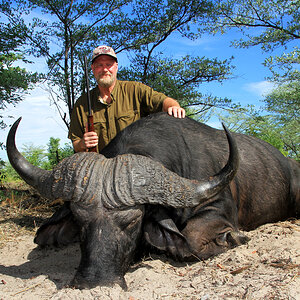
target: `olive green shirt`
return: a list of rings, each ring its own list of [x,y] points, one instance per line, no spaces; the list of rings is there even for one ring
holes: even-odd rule
[[[139,82],[125,81],[121,81],[117,80],[111,95],[112,102],[108,104],[101,102],[100,92],[98,86],[90,91],[91,104],[93,112],[93,118],[95,130],[99,138],[98,147],[98,151],[102,150],[116,135],[116,134],[135,121],[151,113],[162,111],[162,103],[168,97],[165,95],[155,91],[151,88]],[[68,138],[69,137],[74,143],[74,141],[82,138],[84,134],[87,123],[88,111],[87,95],[83,94],[76,102],[72,112]]]

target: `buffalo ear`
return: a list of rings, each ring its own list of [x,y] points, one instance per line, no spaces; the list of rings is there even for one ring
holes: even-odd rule
[[[75,219],[69,207],[69,203],[64,203],[45,223],[41,225],[36,234],[34,241],[37,244],[42,247],[48,245],[52,245],[60,247],[76,242],[80,241],[79,234],[80,228]]]
[[[144,228],[144,235],[147,242],[152,246],[170,255],[178,260],[184,260],[185,257],[191,257],[191,251],[189,250],[189,246],[185,238],[178,229],[176,225],[172,219],[162,210],[158,210],[158,211],[145,221]]]

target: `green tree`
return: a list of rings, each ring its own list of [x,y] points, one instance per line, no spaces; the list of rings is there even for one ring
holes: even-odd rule
[[[15,105],[21,101],[22,101],[27,91],[34,87],[34,84],[38,81],[39,77],[37,72],[33,73],[28,71],[24,68],[18,66],[18,63],[30,63],[25,57],[26,50],[25,52],[24,46],[26,43],[26,29],[24,26],[8,23],[1,22],[0,25],[0,112],[1,110],[0,119],[0,128],[5,128],[6,124],[4,123],[2,111],[10,104]],[[2,12],[2,17],[6,14],[12,13],[6,1],[0,3],[0,12]]]
[[[58,138],[51,137],[48,144],[48,153],[43,146],[35,146],[31,143],[23,145],[21,153],[29,162],[35,166],[48,170],[52,169],[63,159],[70,156],[74,153],[73,149],[70,143],[66,143],[61,148],[60,143],[60,139]],[[20,176],[16,173],[14,169],[9,162],[0,162],[0,171],[1,175],[0,179],[0,183],[6,181],[8,182],[17,180],[21,180]]]
[[[288,122],[282,122],[280,118],[274,114],[262,114],[262,112],[256,110],[253,106],[249,105],[248,107],[242,108],[238,111],[228,111],[227,114],[223,114],[220,118],[232,131],[257,137],[271,144],[279,150],[284,155],[300,161],[299,121],[295,120]]]
[[[122,7],[132,0],[90,1],[72,1],[30,0],[24,1],[17,0],[12,3],[7,4],[10,10],[2,10],[9,23],[16,27],[21,27],[26,28],[26,38],[28,49],[28,53],[37,57],[44,57],[48,66],[48,71],[45,77],[50,87],[55,94],[54,98],[59,109],[59,104],[61,100],[67,105],[69,113],[71,113],[75,100],[83,89],[83,55],[89,54],[95,43],[104,42],[109,34],[109,30],[107,31],[106,24],[113,24],[113,20],[117,24],[122,21],[123,14],[117,12]],[[67,126],[68,124],[68,116],[60,113]],[[31,12],[35,14],[42,17],[30,17]],[[117,30],[121,25],[115,25]],[[3,0],[2,5],[8,2]],[[30,21],[25,22],[25,18]]]
[[[47,155],[48,159],[47,165],[44,167],[47,169],[51,169],[56,165],[63,159],[74,154],[74,151],[70,143],[66,143],[61,149],[60,144],[60,139],[58,138],[50,137],[49,143],[47,144],[48,146],[48,151]]]
[[[24,56],[14,53],[8,52],[4,53],[0,47],[0,52],[2,52],[0,55],[0,110],[4,110],[8,104],[16,105],[18,103],[23,100],[24,96],[28,90],[34,87],[34,83],[38,81],[37,73],[32,73],[25,70],[27,69],[17,66],[13,66],[14,63],[24,59]],[[5,127],[5,123],[0,123],[1,128]]]
[[[3,165],[2,165],[0,170],[1,172],[0,182],[0,186],[5,182],[10,182],[19,181],[23,180],[21,178],[14,169],[9,162],[4,162],[3,160]]]
[[[60,140],[61,139],[57,138],[50,137],[50,140],[48,144],[48,161],[50,165],[50,166],[54,166],[58,164],[60,160],[59,149],[59,144]]]
[[[34,85],[39,79],[38,73],[29,72],[24,68],[17,65],[21,62],[24,63],[28,63],[25,57],[23,46],[26,42],[24,28],[10,24],[0,23],[0,130],[5,128],[7,126],[4,120],[4,117],[10,117],[3,114],[8,105],[16,105],[23,100],[25,95]],[[0,11],[3,10],[9,12],[7,5],[0,4]],[[3,149],[4,146],[2,141],[0,141],[0,149]]]
[[[4,112],[8,105],[16,105],[23,100],[27,92],[34,87],[34,84],[39,80],[39,76],[37,72],[33,73],[28,71],[24,68],[17,65],[20,63],[28,63],[25,57],[25,51],[23,47],[26,42],[24,28],[20,26],[15,26],[9,23],[5,23],[1,22],[0,25],[0,130],[6,128],[6,124],[3,117],[11,117],[4,114]],[[0,2],[0,12],[4,10],[7,14],[11,13],[7,2]],[[0,150],[4,148],[3,141],[0,140]],[[4,162],[0,159],[0,163]]]
[[[42,168],[47,160],[47,154],[43,146],[35,146],[31,143],[27,143],[29,144],[24,144],[22,148],[22,154],[29,162],[35,166]]]
[[[263,100],[266,104],[264,113],[256,111],[254,112],[252,108],[245,114],[236,115],[230,119],[233,123],[237,131],[253,135],[261,138],[269,142],[286,154],[299,160],[299,118],[300,98],[299,94],[300,80],[300,73],[299,69],[300,59],[300,51],[298,46],[298,42],[300,38],[300,13],[299,15],[300,4],[300,0],[268,0],[262,1],[258,0],[254,1],[246,0],[219,0],[216,9],[216,14],[212,16],[210,24],[205,28],[213,33],[219,32],[224,33],[231,29],[239,29],[244,36],[240,39],[232,42],[233,46],[241,48],[247,48],[255,46],[260,46],[263,51],[272,54],[262,63],[271,70],[272,75],[267,79],[276,83],[277,87]]]
[[[157,90],[162,92],[171,97],[178,100],[182,106],[187,110],[187,115],[197,117],[204,121],[209,119],[212,108],[232,108],[234,107],[230,99],[216,97],[209,94],[202,94],[199,90],[200,83],[208,83],[214,81],[222,82],[230,78],[232,73],[231,58],[227,60],[210,59],[203,57],[191,57],[187,55],[180,59],[173,59],[162,55],[158,55],[154,58],[148,58],[146,67],[144,56],[137,54],[132,62],[131,67],[122,69],[119,77],[126,80],[132,80],[141,81]]]
[[[70,144],[72,143],[65,143],[63,147],[60,148],[60,160],[61,160],[74,154],[74,150],[72,145]]]
[[[300,38],[300,13],[299,15],[300,4],[300,0],[254,0],[218,0],[219,4],[215,11],[215,15],[210,24],[206,29],[214,33],[219,32],[223,33],[232,28],[238,28],[243,34],[243,38],[232,43],[234,47],[247,48],[254,46],[260,46],[263,51],[270,52],[281,49],[281,54],[268,57],[263,64],[268,67],[272,73],[270,80],[278,82],[288,82],[300,79],[299,62],[300,64],[300,50],[298,46],[298,42]]]
[[[283,123],[286,123],[290,121],[300,121],[300,81],[293,81],[286,84],[280,85],[265,97],[264,101],[266,105],[267,110],[274,113],[279,118],[280,118]]]
[[[279,129],[281,138],[284,144],[284,149],[288,152],[290,156],[296,158],[294,159],[300,160],[300,81],[292,81],[292,82],[285,84],[280,85],[265,97],[264,101],[266,104],[266,108],[273,116],[276,121],[277,127]]]
[[[178,100],[182,106],[186,109],[189,116],[197,116],[198,119],[204,120],[208,120],[213,108],[233,108],[232,104],[230,99],[216,97],[212,95],[202,94],[199,90],[200,84],[215,81],[221,82],[230,78],[234,67],[231,65],[232,57],[222,61],[216,58],[212,59],[201,57],[192,57],[188,55],[175,59],[164,52],[164,43],[171,36],[175,34],[193,40],[200,37],[202,32],[196,33],[193,29],[193,24],[197,22],[204,25],[214,10],[214,6],[213,1],[185,1],[171,0],[166,2],[156,1],[137,1],[139,4],[135,11],[139,23],[144,24],[145,39],[146,43],[141,45],[134,53],[135,55],[130,57],[130,67],[123,68],[120,73],[122,79],[141,81],[157,90],[165,93],[165,94]],[[145,18],[151,21],[142,23]],[[153,11],[155,15],[153,19]]]
[[[16,26],[26,26],[32,55],[46,57],[48,67],[47,80],[55,93],[54,87],[58,88],[54,98],[58,108],[61,101],[67,104],[69,114],[71,113],[75,100],[84,89],[83,70],[83,55],[89,55],[94,47],[100,44],[110,44],[118,53],[125,52],[129,55],[130,65],[140,64],[139,70],[124,70],[125,75],[133,75],[134,79],[147,83],[153,84],[154,88],[163,86],[162,91],[176,91],[178,86],[178,78],[168,78],[168,74],[157,76],[157,57],[162,55],[163,43],[174,33],[193,39],[200,35],[192,32],[191,26],[196,22],[204,22],[213,12],[213,1],[203,0],[192,0],[186,1],[172,0],[164,1],[152,0],[148,1],[132,0],[84,1],[72,1],[30,0],[24,1],[18,0],[12,5],[17,11],[6,15],[10,23]],[[185,70],[181,70],[181,85],[187,93],[181,97],[188,104],[190,93],[189,86],[193,88],[194,96],[191,104],[206,102],[207,97],[200,94],[196,95],[194,86],[206,80],[207,76],[202,72],[214,73],[210,80],[225,80],[232,74],[228,64],[230,59],[226,62],[202,59],[202,70],[197,73],[195,59],[182,58],[181,60],[171,60],[177,69],[184,66],[187,70],[190,63],[194,73],[194,77]],[[27,26],[21,16],[28,14],[30,12],[37,12],[43,15],[39,18],[35,17]],[[212,101],[209,107],[216,105],[223,106],[224,99],[211,97]],[[158,60],[166,65],[168,61],[168,55],[164,55]],[[67,125],[69,116],[61,112],[61,116]],[[226,99],[226,106],[230,101]],[[168,95],[174,97],[173,93]]]
[[[47,162],[47,155],[43,146],[35,146],[31,143],[30,143],[23,145],[21,154],[32,164],[38,167],[43,168]],[[16,172],[9,162],[5,162],[1,169],[0,169],[2,177],[1,180],[4,181],[10,182],[11,181],[15,181],[22,180],[21,178]]]

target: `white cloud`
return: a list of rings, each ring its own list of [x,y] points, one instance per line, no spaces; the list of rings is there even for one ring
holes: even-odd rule
[[[4,111],[5,116],[13,116],[13,118],[4,118],[5,123],[9,125],[13,124],[19,117],[22,117],[16,136],[16,143],[19,150],[22,150],[22,146],[25,144],[31,143],[35,146],[46,146],[49,141],[50,137],[60,138],[62,145],[70,140],[67,139],[67,129],[60,117],[55,106],[50,106],[50,103],[47,92],[46,92],[40,88],[36,88],[31,94],[26,97],[24,101],[23,101],[15,107],[10,107]],[[5,142],[9,129],[7,127],[6,130],[1,130],[1,142]],[[0,158],[7,160],[6,151],[0,151]]]
[[[276,86],[273,82],[265,81],[259,81],[261,82],[256,82],[248,83],[243,86],[244,91],[245,90],[261,97],[263,97],[265,96],[273,90]]]

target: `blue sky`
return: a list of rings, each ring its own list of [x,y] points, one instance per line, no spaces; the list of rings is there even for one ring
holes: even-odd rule
[[[242,36],[238,33],[233,31],[227,35],[209,36],[205,36],[195,41],[191,41],[187,39],[176,36],[171,37],[167,43],[162,46],[162,50],[175,58],[188,54],[192,56],[202,56],[213,58],[225,59],[234,56],[233,63],[236,67],[234,74],[236,78],[226,81],[222,84],[216,83],[212,83],[200,85],[199,88],[202,93],[209,93],[216,96],[231,98],[235,102],[239,102],[243,105],[252,104],[258,106],[264,105],[261,101],[264,95],[271,91],[272,87],[271,83],[266,81],[265,77],[270,75],[269,70],[262,65],[263,59],[269,55],[264,53],[259,47],[252,47],[248,49],[237,49],[230,46],[229,42]],[[22,145],[31,143],[36,146],[46,146],[49,141],[50,137],[60,138],[62,144],[70,141],[67,138],[67,130],[54,105],[50,105],[50,97],[41,84],[27,96],[23,102],[14,107],[9,107],[4,114],[5,116],[12,115],[14,119],[5,119],[6,124],[12,124],[18,117],[22,116],[22,120],[19,126],[16,139],[17,147],[22,151]],[[43,60],[38,60],[33,65],[28,66],[32,70],[40,70],[45,69],[46,65]],[[125,65],[128,61],[125,54],[119,54],[119,66]],[[9,129],[0,132],[2,136],[0,141],[5,141]],[[0,151],[0,158],[7,160],[5,151]],[[211,125],[218,127],[218,123],[211,123]]]

